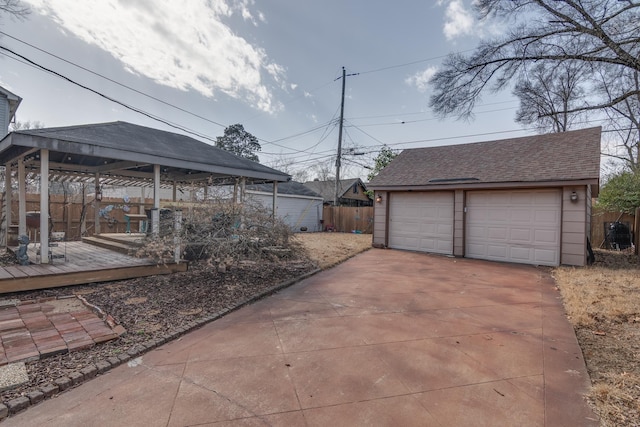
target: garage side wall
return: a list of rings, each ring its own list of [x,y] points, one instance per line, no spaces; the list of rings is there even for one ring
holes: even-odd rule
[[[587,186],[581,187],[564,187],[562,194],[562,227],[561,264],[579,266],[584,266],[586,262],[586,242],[588,226],[588,211],[590,208],[590,197],[587,191]],[[572,201],[571,196],[574,190],[578,198],[577,201]]]
[[[323,202],[322,199],[316,199],[305,197],[299,197],[279,194],[277,198],[277,216],[283,220],[291,229],[294,232],[302,231],[299,228],[306,227],[307,231],[314,232],[321,231],[322,207]],[[261,203],[269,213],[272,212],[272,195],[268,195],[248,192],[248,197],[252,200]]]
[[[375,192],[374,197],[374,219],[373,242],[373,247],[386,247],[387,243],[386,239],[387,219],[387,215],[390,193],[386,192]],[[376,201],[378,196],[382,197],[381,203]]]

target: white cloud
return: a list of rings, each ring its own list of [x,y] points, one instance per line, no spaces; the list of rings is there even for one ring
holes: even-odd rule
[[[405,79],[405,83],[411,86],[415,86],[420,92],[425,92],[428,87],[428,83],[431,78],[437,70],[437,68],[432,66],[409,77]]]
[[[462,0],[440,0],[436,3],[441,6],[447,4],[445,12],[445,21],[443,31],[446,38],[450,40],[463,35],[471,35],[476,27],[476,23],[471,11],[467,8]]]
[[[192,0],[188,2],[180,2],[169,0],[140,0],[132,1],[106,0],[97,2],[72,0],[25,0],[39,13],[49,15],[67,32],[108,52],[123,63],[125,68],[132,73],[150,78],[160,84],[186,91],[194,90],[212,98],[221,93],[249,103],[255,108],[269,112],[277,111],[280,107],[263,78],[263,74],[281,84],[284,79],[284,70],[280,65],[272,63],[264,50],[251,44],[237,35],[222,21],[236,12],[255,25],[256,21],[249,10],[254,0]],[[264,17],[258,12],[258,20],[263,21]]]

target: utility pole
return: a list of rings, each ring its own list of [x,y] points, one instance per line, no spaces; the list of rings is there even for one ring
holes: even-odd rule
[[[344,113],[344,102],[345,96],[346,76],[346,72],[345,67],[342,67],[342,94],[341,99],[340,120],[339,125],[338,144],[336,162],[335,190],[334,195],[334,206],[338,206],[339,194],[340,168],[341,168],[342,142],[343,123]]]
[[[345,67],[342,67],[342,90],[341,101],[340,118],[339,127],[338,144],[336,162],[336,176],[335,183],[334,202],[334,206],[338,206],[339,194],[339,188],[340,174],[342,151],[342,135],[343,131],[344,111],[345,89],[347,76],[354,76],[360,74],[358,73],[346,74]]]

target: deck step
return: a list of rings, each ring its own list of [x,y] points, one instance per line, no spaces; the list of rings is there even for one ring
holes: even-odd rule
[[[86,243],[103,248],[115,251],[123,254],[130,255],[134,255],[138,249],[135,246],[123,243],[108,239],[93,236],[91,237],[83,237],[82,242]]]
[[[104,233],[97,236],[93,236],[101,239],[115,242],[128,245],[131,247],[138,248],[144,246],[144,241],[146,237],[146,233]]]

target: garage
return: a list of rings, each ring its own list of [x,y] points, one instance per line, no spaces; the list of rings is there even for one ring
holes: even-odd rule
[[[522,190],[518,191],[501,191],[471,192],[467,193],[466,234],[466,256],[470,258],[541,265],[558,265],[560,256],[561,191],[557,190]]]
[[[453,221],[454,197],[453,192],[403,192],[393,194],[390,198],[389,212],[391,220],[389,224],[389,247],[397,249],[411,250],[444,254],[453,254]]]
[[[373,246],[377,248],[399,248],[486,260],[551,266],[562,265],[584,266],[589,262],[591,213],[592,201],[597,198],[599,189],[601,128],[596,127],[551,134],[544,134],[490,141],[406,149],[393,159],[367,186],[374,192]]]

